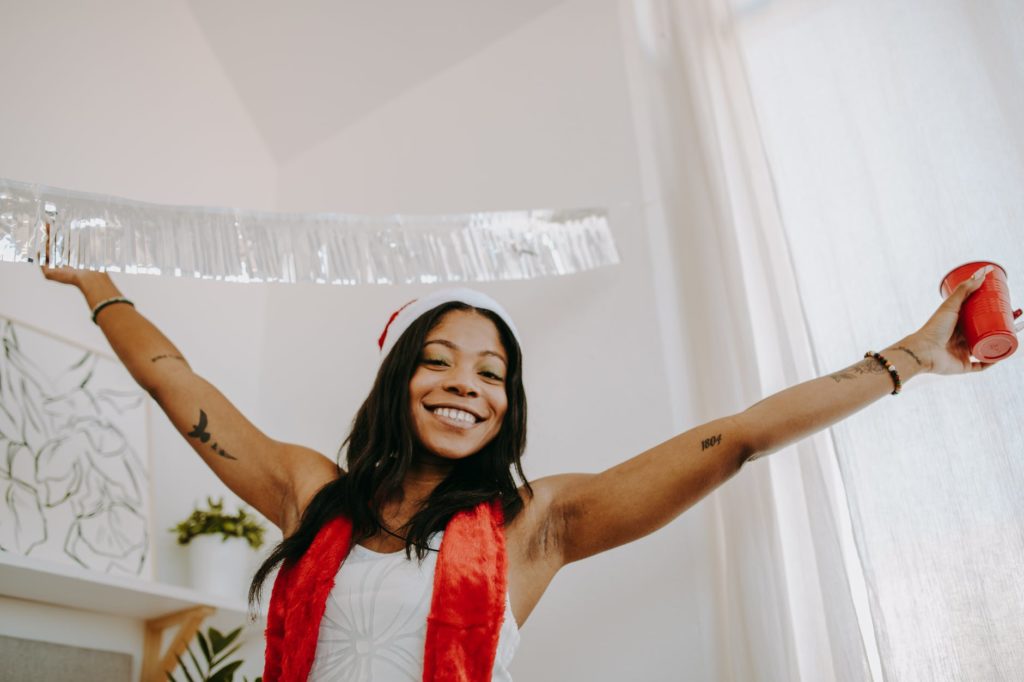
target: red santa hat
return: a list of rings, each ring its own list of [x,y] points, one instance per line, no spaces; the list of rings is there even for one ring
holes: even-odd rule
[[[450,288],[433,292],[421,298],[410,301],[392,314],[378,341],[382,359],[386,357],[396,342],[414,321],[427,312],[441,305],[451,302],[461,302],[476,308],[488,310],[498,315],[510,329],[517,342],[519,342],[518,332],[509,314],[496,300],[481,292],[466,288]]]

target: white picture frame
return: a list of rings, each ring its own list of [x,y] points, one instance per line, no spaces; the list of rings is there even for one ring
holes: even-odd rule
[[[153,578],[148,403],[148,398],[117,359],[0,315],[0,550],[77,566],[104,573]]]

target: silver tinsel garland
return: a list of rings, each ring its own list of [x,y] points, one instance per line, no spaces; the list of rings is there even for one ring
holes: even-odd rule
[[[46,262],[58,266],[114,272],[155,274],[243,282],[308,282],[338,284],[440,283],[530,279],[544,276],[569,274],[619,262],[605,210],[540,210],[429,216],[271,213],[231,209],[165,206],[0,179],[0,262]]]

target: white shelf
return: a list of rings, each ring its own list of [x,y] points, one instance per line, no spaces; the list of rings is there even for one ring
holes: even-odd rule
[[[0,551],[0,594],[8,597],[113,615],[147,620],[198,605],[210,606],[225,614],[235,616],[240,623],[248,616],[248,609],[245,601],[222,598],[191,589],[128,576],[102,574],[83,568]]]

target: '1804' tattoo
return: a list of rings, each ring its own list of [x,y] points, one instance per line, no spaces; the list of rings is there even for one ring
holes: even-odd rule
[[[702,451],[720,444],[722,436],[719,434],[712,437],[704,439],[702,442]]]
[[[207,429],[208,417],[204,411],[200,409],[199,423],[193,426],[193,430],[187,434],[188,437],[197,439],[204,444],[208,443],[212,437]],[[215,441],[209,445],[219,456],[229,459],[237,460],[237,458],[229,454]]]

